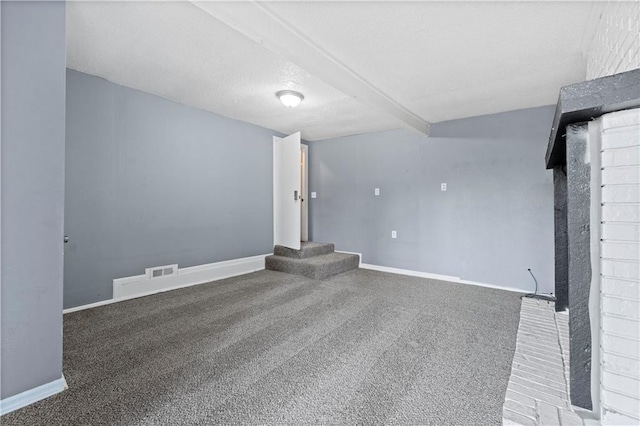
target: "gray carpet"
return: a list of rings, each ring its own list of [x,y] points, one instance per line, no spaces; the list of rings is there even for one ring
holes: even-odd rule
[[[272,271],[261,271],[252,274],[65,315],[64,320],[64,372],[69,385],[68,391],[2,417],[2,425],[67,425],[288,424],[295,425],[328,424],[448,424],[463,425],[500,424],[504,396],[509,377],[519,317],[520,299],[515,293],[357,269],[320,281]]]

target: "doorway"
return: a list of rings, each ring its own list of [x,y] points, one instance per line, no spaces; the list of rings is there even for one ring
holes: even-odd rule
[[[296,250],[300,250],[301,241],[308,241],[308,201],[307,197],[308,189],[308,146],[301,144],[300,132],[298,132],[284,138],[273,137],[273,189],[274,245],[282,245]]]

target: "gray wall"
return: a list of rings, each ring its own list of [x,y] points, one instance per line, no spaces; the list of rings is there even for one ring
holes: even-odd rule
[[[439,123],[432,126],[432,134],[428,139],[410,130],[390,131],[310,142],[310,191],[316,191],[318,199],[310,199],[310,231],[312,240],[334,242],[338,250],[361,252],[365,263],[453,276],[468,280],[533,291],[534,284],[526,269],[530,267],[538,279],[541,291],[552,292],[554,288],[553,176],[544,166],[544,156],[555,108],[550,106]],[[391,230],[398,230],[398,239],[391,239]],[[441,192],[440,183],[447,183],[448,191]],[[380,188],[380,196],[374,196],[375,187]]]
[[[64,307],[68,308],[112,298],[113,278],[144,274],[144,268],[176,263],[185,267],[272,252],[272,135],[279,135],[273,131],[163,99],[72,70],[67,70],[67,118],[65,232],[71,238],[65,249]]]
[[[63,208],[64,188],[65,91],[65,4],[58,2],[3,2],[1,3],[2,83],[1,228],[1,399],[61,378],[62,367]]]

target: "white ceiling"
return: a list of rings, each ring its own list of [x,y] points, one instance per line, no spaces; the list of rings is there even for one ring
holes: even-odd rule
[[[76,2],[67,2],[67,67],[105,78],[110,81],[233,118],[289,134],[300,130],[304,139],[313,140],[408,126],[424,131],[428,123],[556,103],[559,87],[584,80],[586,72],[584,48],[591,26],[594,3],[582,2],[353,2],[204,3],[174,2]],[[295,89],[305,94],[304,102],[295,109],[284,108],[275,97],[276,90]]]

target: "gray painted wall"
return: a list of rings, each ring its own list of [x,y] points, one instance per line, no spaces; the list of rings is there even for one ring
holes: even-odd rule
[[[67,118],[65,232],[71,238],[65,249],[64,307],[68,308],[112,298],[112,279],[143,274],[144,268],[176,263],[180,268],[271,252],[273,239],[272,198],[272,136],[280,135],[273,131],[163,99],[72,70],[67,70]]]
[[[65,105],[65,4],[61,2],[3,2],[1,3],[2,83],[1,228],[1,394],[2,399],[61,378],[62,368],[63,215],[64,183]]]
[[[544,158],[555,107],[550,106],[433,124],[431,137],[426,138],[407,129],[310,142],[310,191],[316,191],[318,199],[310,199],[310,234],[314,241],[336,242],[336,250],[361,252],[365,263],[453,276],[468,280],[533,291],[534,284],[526,269],[530,267],[538,279],[541,292],[554,292],[554,246],[553,175],[545,169]],[[391,239],[391,230],[398,230],[398,239]],[[440,191],[440,183],[447,183],[448,191]],[[380,196],[374,196],[375,187],[380,188]]]

